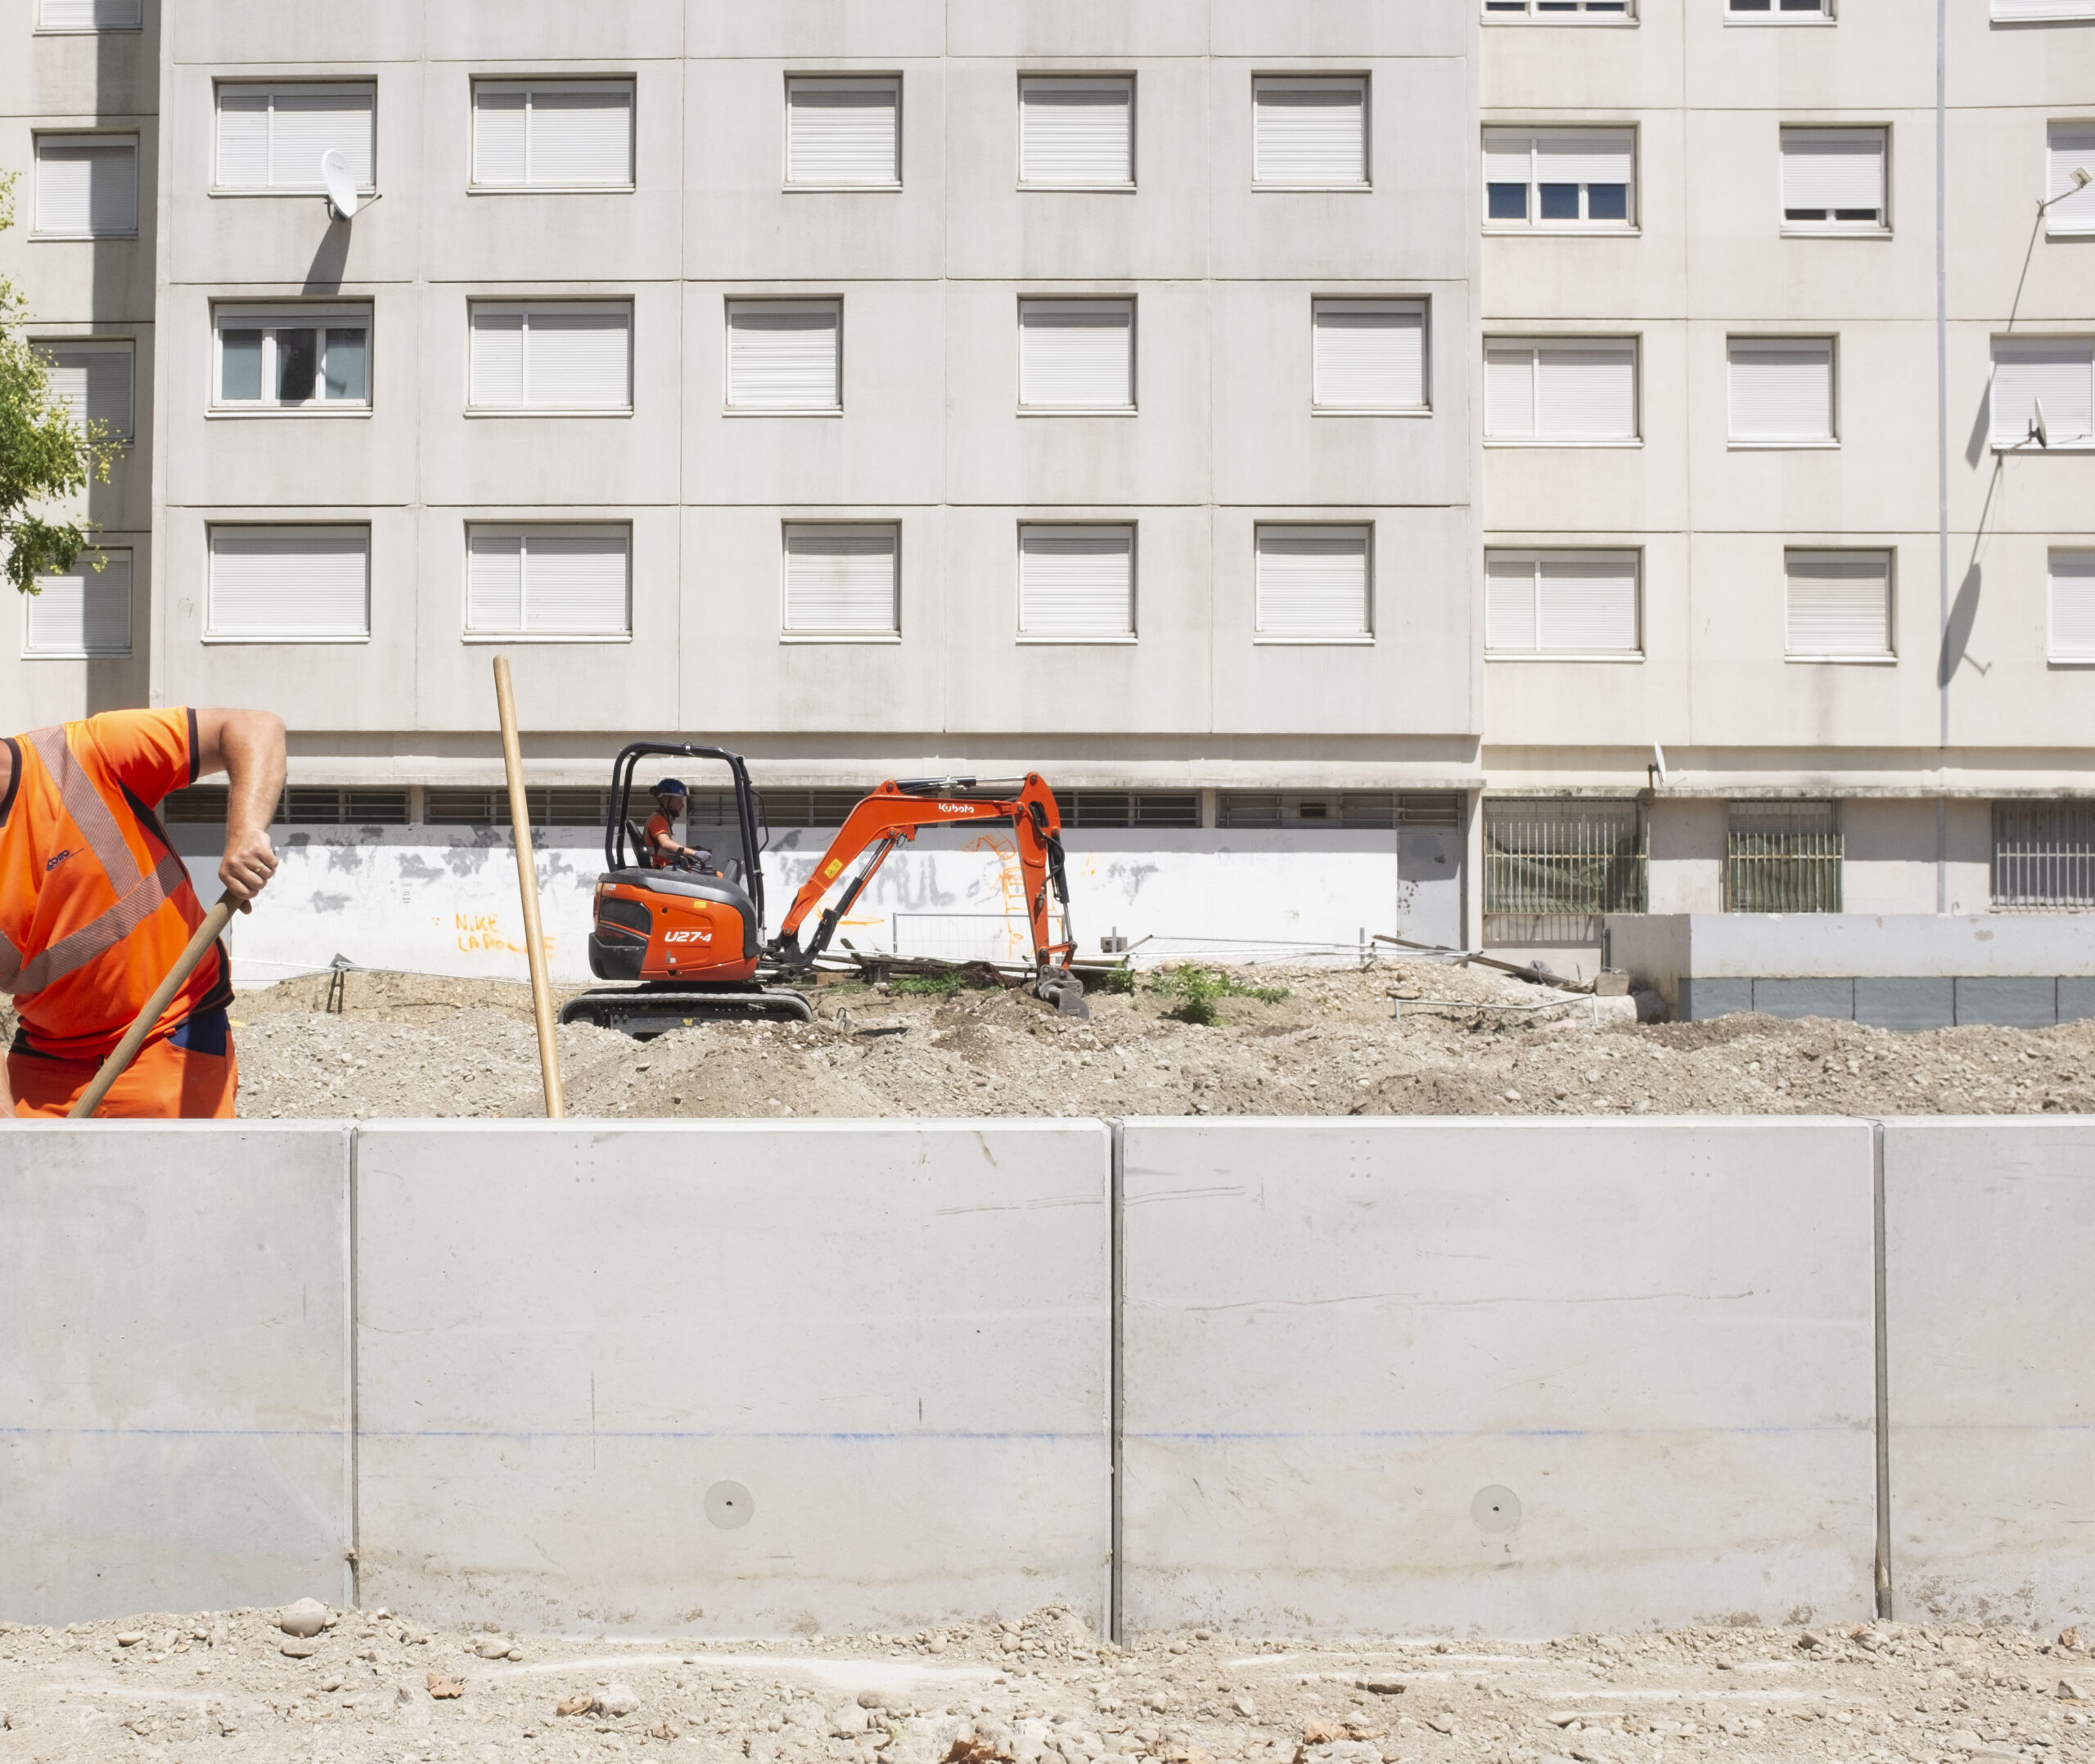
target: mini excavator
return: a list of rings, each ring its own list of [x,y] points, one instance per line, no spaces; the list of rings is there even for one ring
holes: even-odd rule
[[[594,988],[565,1002],[561,1022],[589,1022],[643,1039],[691,1023],[719,1020],[812,1021],[812,1009],[801,991],[765,987],[764,979],[805,973],[827,949],[838,926],[889,855],[926,826],[1010,824],[1015,835],[1034,951],[1034,974],[1025,988],[1066,1016],[1088,1016],[1081,981],[1070,970],[1075,943],[1051,939],[1050,888],[1067,929],[1069,895],[1057,803],[1037,773],[1016,781],[953,778],[884,782],[853,808],[789,909],[777,938],[764,942],[764,899],[760,857],[768,840],[761,803],[741,755],[708,746],[639,741],[623,748],[614,762],[605,836],[606,871],[598,880],[588,958],[597,979],[637,983]],[[635,773],[641,761],[656,756],[724,763],[732,778],[741,854],[720,866],[656,867],[630,814]],[[799,940],[803,924],[840,880],[838,901],[822,913],[805,947]]]

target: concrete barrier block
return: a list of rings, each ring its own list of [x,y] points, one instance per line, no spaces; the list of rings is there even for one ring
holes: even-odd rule
[[[0,1285],[7,1312],[0,1347],[0,1618],[55,1623],[159,1611],[273,1604],[309,1595],[340,1605],[350,1599],[349,1132],[340,1124],[20,1123],[0,1136]]]
[[[1758,978],[1752,980],[1753,1008],[1757,1012],[1788,1019],[1816,1017],[1850,1021],[1854,1013],[1854,982],[1848,978]]]
[[[772,1633],[900,1627],[1066,1600],[1102,1625],[1110,1568],[1111,1136],[1099,1122],[399,1124],[364,1128],[358,1147],[360,1450],[364,1595],[436,1620],[647,1632]]]
[[[2081,1020],[2095,1016],[2095,978],[2062,975],[2057,979],[2057,1020],[2061,1023]]]
[[[1954,980],[1958,1024],[1987,1024],[2032,1028],[2052,1027],[2057,1020],[2055,980],[2048,977],[1965,977]]]
[[[2095,1618],[2095,1282],[2089,1278],[2088,1244],[2095,1240],[2095,1119],[2020,1120],[1994,1117],[1890,1121],[1884,1145],[1892,1570],[1895,1614],[1904,1621],[2006,1620],[2052,1627]]]
[[[1875,1518],[1872,1144],[1863,1122],[1550,1121],[1133,1121],[1124,1130],[1123,1611],[1132,1631],[1207,1622],[1253,1632],[1545,1634],[1693,1622],[1867,1620],[1872,1612]]]
[[[1955,981],[1949,978],[1858,978],[1854,982],[1855,1021],[1868,1026],[1907,1032],[1936,1029],[1952,1026],[1955,1021]]]
[[[1754,982],[1750,979],[1730,978],[1697,978],[1683,975],[1676,982],[1680,1020],[1701,1020],[1752,1010]]]

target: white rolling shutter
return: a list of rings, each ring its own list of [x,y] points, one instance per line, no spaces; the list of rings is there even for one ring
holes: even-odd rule
[[[890,525],[789,524],[785,530],[785,630],[792,635],[888,636],[898,632],[899,529]]]
[[[1534,135],[1534,181],[1538,185],[1549,183],[1629,185],[1633,181],[1634,132],[1625,128],[1580,128],[1537,132]]]
[[[2058,20],[2095,19],[2095,0],[1993,0],[1992,16],[2000,20]]]
[[[221,85],[217,91],[217,187],[223,189],[273,189],[318,191],[325,187],[319,165],[322,155],[331,150],[343,152],[355,187],[366,191],[375,188],[375,87],[369,84],[345,85],[302,83],[274,87],[240,83]]]
[[[531,526],[512,530],[474,529],[475,565],[481,539],[514,542],[515,551],[491,546],[488,558],[488,577],[480,612],[484,616],[514,616],[517,621],[506,628],[527,635],[621,636],[629,632],[629,530],[619,525],[564,527]],[[512,574],[516,585],[513,613],[510,596]],[[499,630],[502,627],[477,623],[476,630]]]
[[[1286,637],[1356,637],[1369,635],[1370,532],[1366,526],[1281,526],[1259,529],[1256,536],[1256,628],[1262,635]]]
[[[2061,661],[2095,662],[2095,551],[2056,551],[2051,553],[2049,565],[2050,605],[2050,659]]]
[[[1425,367],[1426,308],[1423,302],[1328,299],[1313,302],[1313,401],[1319,408],[1390,411],[1423,410],[1426,405]]]
[[[838,302],[730,301],[728,311],[728,407],[737,410],[832,412],[840,407],[840,306]]]
[[[624,186],[633,182],[632,88],[617,82],[566,83],[534,88],[529,95],[528,182],[534,186]]]
[[[141,28],[142,20],[142,0],[42,0],[39,17],[40,29],[53,31],[87,31],[136,29]]]
[[[1368,182],[1367,137],[1367,83],[1362,78],[1260,78],[1253,81],[1255,183],[1288,188],[1364,187]]]
[[[530,309],[527,316],[525,343],[525,387],[526,403],[534,408],[568,409],[627,407],[631,403],[629,315],[622,310],[565,308],[555,306]]]
[[[1020,404],[1030,409],[1120,410],[1133,404],[1133,347],[1134,306],[1130,301],[1022,300],[1020,306]]]
[[[1533,439],[1536,432],[1535,344],[1519,340],[1487,340],[1485,346],[1485,436],[1491,439]]]
[[[2025,441],[2040,404],[2050,445],[2085,444],[2095,438],[2095,339],[1996,339],[1993,345],[1992,438],[1996,446],[2011,446]]]
[[[1728,340],[1730,439],[1746,443],[1824,443],[1833,440],[1833,340],[1829,338],[1732,338]]]
[[[892,79],[793,79],[787,85],[787,182],[820,187],[883,187],[899,184],[899,84]]]
[[[1486,560],[1486,650],[1509,654],[1532,654],[1538,648],[1537,561],[1532,556],[1488,553]]]
[[[1634,442],[1638,435],[1636,338],[1489,338],[1485,342],[1485,435],[1489,440],[1608,443]]]
[[[1888,552],[1790,552],[1785,557],[1787,584],[1786,650],[1791,655],[1805,657],[1883,657],[1890,655],[1890,560]]]
[[[526,183],[528,169],[529,88],[482,83],[474,87],[474,182],[480,187],[521,187]]]
[[[2047,209],[2047,229],[2052,234],[2095,233],[2095,122],[2052,123],[2048,127],[2047,195],[2053,205]],[[2087,171],[2091,180],[2084,185],[2075,182],[2075,169]]]
[[[1576,657],[1633,656],[1639,653],[1639,559],[1634,551],[1572,551],[1539,552],[1496,551],[1486,555],[1486,648],[1495,655]]]
[[[1484,174],[1485,183],[1515,184],[1525,188],[1533,180],[1534,135],[1529,131],[1500,128],[1486,128],[1484,132]]]
[[[268,88],[246,85],[221,86],[218,91],[216,188],[227,189],[263,188],[268,185],[271,95]]]
[[[523,570],[523,537],[520,530],[475,527],[469,529],[466,610],[466,630],[473,634],[520,632],[524,625]]]
[[[516,407],[525,404],[525,315],[520,310],[474,308],[471,322],[470,403],[477,407]]]
[[[110,440],[129,441],[133,436],[133,353],[130,342],[52,342],[38,343],[38,349],[50,358],[49,376],[52,394],[64,403],[77,423],[85,419],[104,424]]]
[[[360,638],[369,635],[368,596],[370,532],[369,527],[212,527],[210,535],[210,570],[207,634],[214,637],[268,639]]]
[[[36,231],[42,235],[61,237],[134,236],[137,229],[137,150],[135,137],[44,135],[36,139]]]
[[[1636,347],[1633,340],[1552,340],[1538,344],[1538,437],[1549,439],[1624,441],[1637,438]]]
[[[1781,131],[1782,195],[1783,209],[1809,211],[1868,210],[1881,219],[1885,200],[1885,132],[1880,129],[1785,128]]]
[[[25,599],[23,655],[30,659],[126,658],[132,654],[133,586],[131,553],[119,551],[99,554],[105,567],[97,573],[92,567],[93,553],[83,553],[74,569],[62,575],[38,577],[39,592]]]
[[[1129,527],[1021,527],[1020,536],[1020,629],[1027,635],[1124,636],[1133,632],[1133,529]]]
[[[1020,182],[1038,187],[1075,188],[1125,187],[1133,182],[1133,87],[1129,79],[1030,78],[1020,81]]]

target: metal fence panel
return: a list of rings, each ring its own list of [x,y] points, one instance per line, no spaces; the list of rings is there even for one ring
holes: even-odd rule
[[[2095,802],[2073,803],[2002,803],[1994,804],[1991,895],[1994,907],[2034,908],[2095,907]]]
[[[1638,810],[1635,803],[1584,805],[1551,803],[1487,804],[1485,846],[1485,941],[1499,944],[1584,944],[1599,942],[1602,918],[1608,912],[1642,912],[1647,910],[1648,851]]]

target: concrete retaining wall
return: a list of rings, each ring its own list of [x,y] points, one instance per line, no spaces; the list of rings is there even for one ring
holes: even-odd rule
[[[1898,1615],[2095,1618],[2093,1285],[2095,1120],[1863,1121],[1148,1121],[1102,1123],[19,1124],[0,1147],[0,1289],[11,1300],[0,1356],[0,1616],[54,1622],[146,1610],[359,1596],[440,1620],[661,1633],[896,1628],[1065,1599],[1098,1623],[1117,1595],[1124,1630],[1210,1622],[1245,1631],[1543,1632],[1725,1619],[1851,1621],[1872,1610],[1879,1472],[1888,1471],[1890,1586]],[[1871,1325],[1880,1255],[1886,1325]]]

